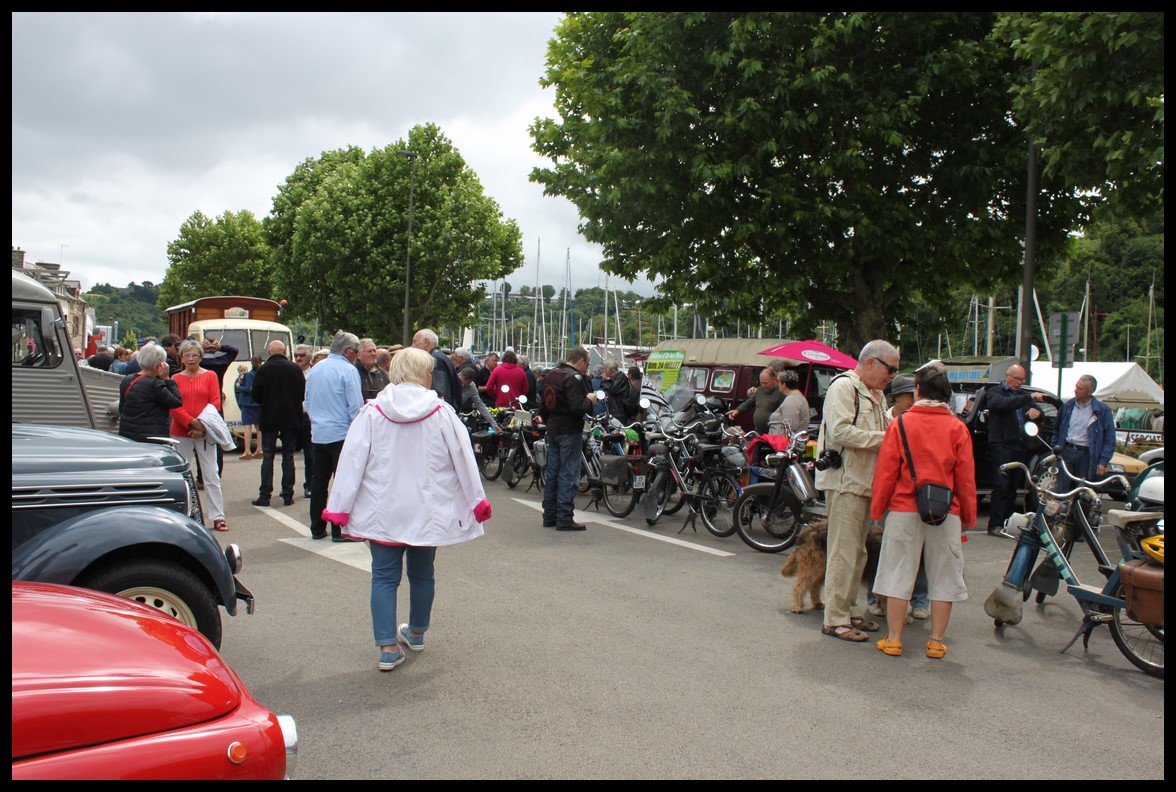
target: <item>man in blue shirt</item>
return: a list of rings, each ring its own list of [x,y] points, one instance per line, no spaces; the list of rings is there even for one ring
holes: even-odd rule
[[[363,405],[360,375],[354,363],[359,355],[360,344],[358,336],[340,330],[332,340],[328,357],[312,367],[306,374],[305,404],[311,425],[311,440],[314,458],[310,502],[311,535],[313,539],[326,538],[328,525],[321,515],[326,506],[330,481],[336,469],[340,453],[350,425]],[[331,526],[332,541],[343,542],[339,527]]]
[[[1062,447],[1061,456],[1070,472],[1077,476],[1092,480],[1102,479],[1107,474],[1107,467],[1115,449],[1116,438],[1114,421],[1110,408],[1092,396],[1097,388],[1096,379],[1090,375],[1081,375],[1075,385],[1075,397],[1064,404],[1060,411],[1052,441],[1053,448]],[[1058,485],[1065,490],[1074,486],[1063,473]]]

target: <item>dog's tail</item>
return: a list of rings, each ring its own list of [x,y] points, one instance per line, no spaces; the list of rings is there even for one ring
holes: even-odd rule
[[[780,575],[787,577],[795,576],[798,572],[799,562],[797,553],[790,553],[783,564],[780,571]]]

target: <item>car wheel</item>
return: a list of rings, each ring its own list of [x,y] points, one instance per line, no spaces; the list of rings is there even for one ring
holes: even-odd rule
[[[212,644],[219,649],[222,635],[220,614],[215,597],[206,585],[192,572],[171,562],[152,560],[134,560],[117,563],[76,580],[76,585],[126,597],[164,612],[205,635]]]

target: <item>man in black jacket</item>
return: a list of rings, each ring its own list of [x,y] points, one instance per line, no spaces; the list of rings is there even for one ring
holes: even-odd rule
[[[282,470],[281,495],[284,505],[292,505],[294,501],[295,469],[295,455],[302,418],[302,406],[305,390],[305,378],[300,366],[287,358],[284,342],[273,340],[268,346],[269,358],[256,372],[251,396],[260,406],[258,426],[261,432],[263,457],[260,476],[259,497],[251,503],[256,506],[269,506],[273,488],[273,463],[279,436],[282,444]]]
[[[1027,462],[1024,440],[1023,429],[1026,420],[1034,421],[1042,414],[1031,405],[1044,399],[1042,392],[1022,392],[1021,387],[1026,380],[1024,367],[1015,363],[1007,369],[1005,380],[1001,385],[988,389],[985,395],[985,406],[988,411],[987,422],[988,442],[992,468],[992,492],[987,533],[994,536],[1010,536],[1003,531],[1004,523],[1011,514],[1018,489],[1022,486],[1023,474],[1019,471],[1001,472],[1001,466],[1014,461]]]
[[[378,349],[373,339],[364,337],[360,342],[360,350],[355,364],[360,374],[362,395],[365,402],[375,398],[389,383],[389,378],[386,371],[377,365]]]
[[[574,521],[574,500],[581,467],[581,450],[584,416],[591,411],[596,401],[596,395],[589,392],[586,374],[589,362],[588,352],[583,347],[576,347],[569,354],[566,360],[544,376],[540,416],[546,423],[547,462],[543,502],[543,525],[561,531],[583,531],[585,526]]]

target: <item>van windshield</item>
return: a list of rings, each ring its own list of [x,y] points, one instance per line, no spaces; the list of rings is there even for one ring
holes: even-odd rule
[[[12,340],[12,365],[22,367],[34,367],[53,368],[63,361],[62,352],[54,336],[43,337],[41,331],[41,309],[13,306]]]

